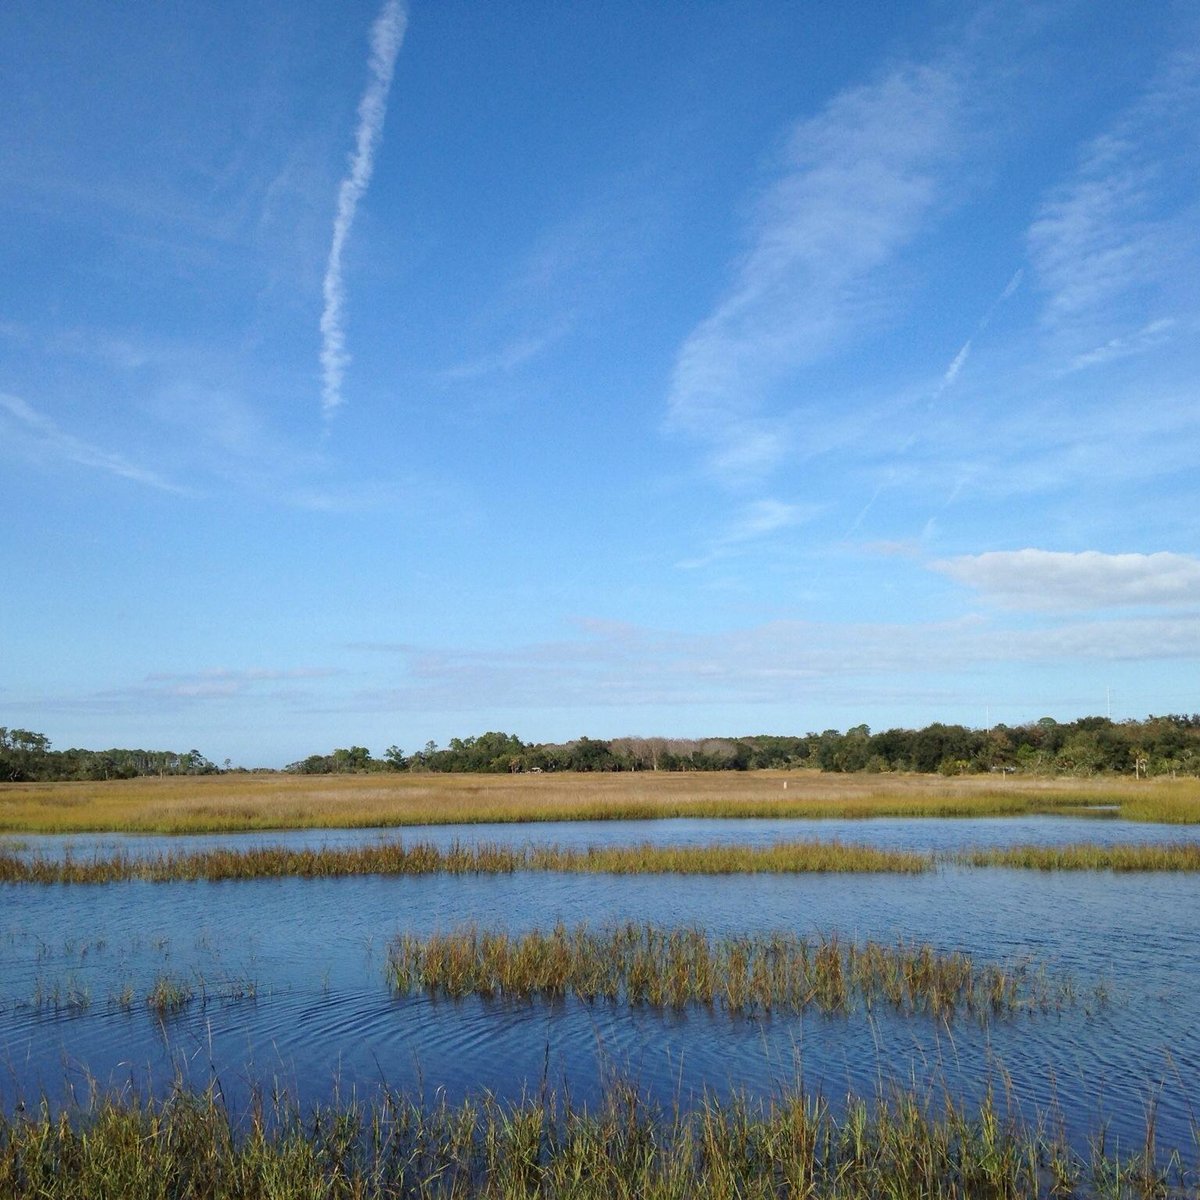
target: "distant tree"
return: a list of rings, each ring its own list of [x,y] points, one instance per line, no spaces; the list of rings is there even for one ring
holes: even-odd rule
[[[605,771],[619,769],[608,742],[591,739],[585,736],[568,745],[570,749],[566,759],[567,769],[584,772]]]

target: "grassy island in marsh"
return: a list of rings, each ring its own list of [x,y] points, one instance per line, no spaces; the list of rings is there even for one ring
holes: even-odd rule
[[[1125,844],[1105,845],[1078,843],[1056,846],[1021,845],[964,851],[954,856],[953,861],[969,866],[1051,871],[1182,872],[1200,872],[1200,843],[1175,842],[1160,844]]]
[[[766,771],[700,772],[554,773],[510,776],[401,773],[325,776],[241,773],[96,782],[0,784],[0,831],[38,833],[105,832],[189,833],[301,828],[401,827],[412,825],[671,818],[858,818],[878,816],[941,817],[1017,815],[1026,813],[1091,811],[1102,805],[1132,820],[1200,823],[1200,779],[1097,777],[1092,779],[979,776],[877,775]]]
[[[1011,967],[974,963],[969,955],[937,952],[930,946],[847,941],[834,934],[810,938],[785,933],[711,938],[699,929],[663,929],[650,924],[631,923],[594,932],[584,925],[514,935],[469,927],[426,937],[399,935],[389,947],[389,978],[398,993],[425,990],[453,997],[474,995],[522,1000],[572,997],[676,1009],[697,1005],[739,1014],[816,1010],[844,1014],[857,1006],[887,1005],[904,1013],[924,1013],[943,1019],[966,1013],[978,1017],[1061,1007],[1075,995],[1068,980],[1056,985],[1021,963]]]
[[[445,848],[423,841],[388,840],[347,847],[292,848],[284,846],[228,847],[138,855],[128,853],[50,856],[20,853],[0,846],[0,884],[110,884],[136,880],[150,883],[249,880],[273,878],[332,878],[374,875],[394,876],[511,874],[520,871],[626,875],[647,874],[696,875],[791,874],[916,874],[936,870],[941,863],[979,868],[1035,869],[1045,871],[1200,872],[1200,844],[1191,843],[1040,846],[1024,845],[966,850],[943,855],[884,849],[835,841],[795,841],[763,846],[709,844],[691,846],[653,845],[566,847],[547,845],[464,844],[457,841]]]
[[[14,853],[0,848],[0,883],[59,884],[94,884],[127,882],[218,881],[290,877],[317,878],[375,875],[411,876],[435,874],[505,874],[521,871],[627,874],[878,873],[918,873],[935,867],[931,856],[834,842],[793,842],[764,847],[728,846],[651,846],[564,848],[553,846],[514,847],[498,844],[465,845],[456,842],[444,849],[427,842],[382,841],[359,846],[297,849],[280,846],[264,846],[247,849],[220,848],[139,856],[125,854],[51,857]]]

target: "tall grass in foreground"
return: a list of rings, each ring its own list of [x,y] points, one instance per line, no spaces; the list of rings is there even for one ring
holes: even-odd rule
[[[426,824],[722,817],[859,818],[878,816],[949,817],[1054,812],[1109,804],[1131,819],[1200,823],[1200,779],[1137,780],[1117,776],[1089,779],[1017,777],[838,774],[802,770],[693,773],[657,772],[496,776],[389,773],[358,776],[227,775],[87,783],[0,784],[0,831],[54,833],[115,831],[172,833],[299,828],[399,827]]]
[[[526,870],[575,872],[721,874],[769,872],[782,873],[871,872],[917,873],[934,867],[930,856],[834,842],[794,842],[765,847],[726,846],[682,847],[592,847],[581,850],[552,847],[514,847],[488,843],[466,845],[456,842],[446,849],[420,842],[407,845],[398,841],[337,848],[293,849],[284,847],[222,848],[139,857],[122,854],[86,858],[25,856],[0,850],[0,883],[85,884],[140,880],[152,882],[203,880],[215,881],[295,876],[310,878],[359,875],[496,874]]]
[[[424,1104],[386,1091],[376,1103],[334,1105],[304,1114],[284,1101],[257,1105],[238,1123],[213,1094],[178,1092],[162,1102],[109,1097],[73,1113],[54,1113],[46,1104],[30,1115],[0,1118],[0,1194],[11,1200],[226,1200],[400,1200],[563,1198],[578,1200],[781,1200],[797,1196],[817,1200],[1016,1200],[1086,1195],[1101,1198],[1195,1195],[1195,1171],[1185,1169],[1178,1155],[1156,1162],[1152,1122],[1143,1146],[1123,1156],[1094,1139],[1088,1156],[1079,1156],[1042,1122],[1030,1125],[999,1106],[990,1094],[974,1109],[901,1092],[867,1101],[851,1098],[838,1116],[822,1098],[791,1092],[765,1104],[711,1101],[692,1111],[662,1110],[627,1087],[612,1087],[590,1111],[552,1094],[511,1104],[488,1096],[457,1103]]]
[[[388,946],[388,977],[401,994],[422,989],[452,997],[467,996],[553,999],[571,995],[589,1002],[598,1000],[676,1009],[697,1005],[743,1014],[815,1010],[844,1014],[860,1003],[867,1007],[886,1004],[899,1011],[947,1018],[966,1013],[981,1017],[1064,1005],[1072,995],[1069,983],[1056,987],[1024,966],[977,965],[962,953],[938,954],[932,947],[844,941],[836,935],[807,938],[784,933],[714,938],[697,929],[661,929],[652,925],[630,923],[597,932],[582,924],[570,929],[559,923],[548,933],[536,929],[520,936],[468,927],[423,938],[403,933]]]

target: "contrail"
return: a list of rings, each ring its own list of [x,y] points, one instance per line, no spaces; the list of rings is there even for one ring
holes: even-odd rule
[[[937,400],[955,381],[970,353],[974,340],[987,329],[997,309],[1015,294],[1022,282],[1024,270],[1019,268],[1010,279],[1003,290],[989,306],[979,321],[975,330],[963,345],[944,373],[942,378],[934,390],[930,403]]]
[[[1017,269],[998,299],[997,303],[1003,302],[1012,296],[1019,287],[1023,279],[1024,269]]]
[[[963,344],[963,345],[946,370],[935,392],[935,398],[941,394],[945,389],[952,385],[969,356],[975,334]]]
[[[345,350],[343,254],[358,205],[369,184],[386,114],[387,101],[397,55],[403,40],[407,24],[407,12],[403,0],[386,0],[371,29],[369,65],[370,79],[359,103],[355,147],[349,161],[349,171],[340,184],[330,249],[323,284],[324,305],[321,320],[322,412],[327,419],[343,402],[341,387],[349,357]]]

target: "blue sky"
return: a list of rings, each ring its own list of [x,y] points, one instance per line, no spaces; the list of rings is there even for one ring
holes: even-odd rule
[[[45,731],[55,745],[197,747],[213,759],[266,766],[352,742],[381,751],[500,728],[531,740],[874,728],[1200,710],[1200,473],[1200,13],[1184,3],[603,3],[87,4],[15,1],[0,8],[0,492],[0,723]]]

